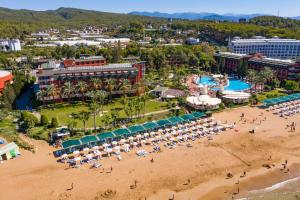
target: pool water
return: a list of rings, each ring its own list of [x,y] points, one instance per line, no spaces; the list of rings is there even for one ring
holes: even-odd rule
[[[224,88],[225,90],[238,91],[242,91],[247,90],[251,88],[251,84],[248,83],[238,79],[229,79],[229,85],[225,86]],[[212,80],[211,77],[207,76],[204,76],[200,78],[202,79],[198,79],[198,84],[208,85],[209,86],[218,85],[218,83]],[[219,88],[215,87],[217,88],[212,88],[212,90],[219,90]]]

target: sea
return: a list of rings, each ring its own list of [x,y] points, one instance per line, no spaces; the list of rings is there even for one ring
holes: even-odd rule
[[[245,195],[244,196],[239,198],[239,200],[300,200],[300,177],[296,177],[296,178],[289,179],[275,184],[269,187],[263,188],[264,189],[254,190],[249,192]]]

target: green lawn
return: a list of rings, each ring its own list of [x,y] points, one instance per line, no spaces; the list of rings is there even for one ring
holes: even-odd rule
[[[267,99],[272,98],[274,98],[282,96],[286,96],[288,94],[283,93],[281,90],[277,89],[267,92],[264,92],[260,94],[257,94],[258,99],[260,102]]]
[[[73,113],[77,113],[81,111],[88,111],[89,109],[87,105],[85,104],[76,104],[72,105],[66,104],[58,104],[53,108],[46,108],[39,110],[40,114],[46,115],[50,121],[52,117],[57,117],[58,121],[60,125],[66,125],[69,123],[70,119],[70,115]],[[146,113],[158,111],[167,109],[167,103],[165,102],[160,102],[152,100],[148,100],[146,103],[146,107],[145,111]],[[110,103],[104,106],[104,114],[109,113],[111,109],[116,108],[120,108],[121,110],[123,107],[120,101],[121,100],[116,100],[112,103]],[[102,115],[101,117],[100,115],[96,117],[97,127],[102,126]],[[92,128],[93,126],[93,117],[92,115],[87,123],[87,128]],[[77,123],[77,128],[81,128],[83,127],[83,123],[79,120]],[[123,110],[119,112],[121,118],[126,116]]]
[[[13,119],[10,117],[8,117],[0,121],[0,137],[4,138],[7,142],[14,142],[20,147],[28,150],[32,150],[34,148],[26,142],[21,138],[20,139],[19,135],[16,130],[16,125],[17,124],[13,123]]]

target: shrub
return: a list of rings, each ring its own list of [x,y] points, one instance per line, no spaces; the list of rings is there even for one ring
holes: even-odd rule
[[[299,85],[296,81],[288,80],[287,80],[284,85],[284,87],[286,90],[290,90],[294,91],[299,89]]]
[[[56,117],[53,117],[51,121],[51,127],[53,128],[57,128],[59,126],[58,121]]]
[[[27,111],[25,111],[21,113],[21,121],[23,121],[23,124],[22,125],[25,131],[26,131],[31,128],[32,128],[39,123],[39,122],[38,118],[34,115]]]
[[[40,124],[43,126],[47,126],[49,123],[49,121],[46,115],[41,115],[41,119]]]

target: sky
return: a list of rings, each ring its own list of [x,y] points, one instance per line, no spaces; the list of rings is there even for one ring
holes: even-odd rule
[[[241,14],[249,14],[254,13],[276,15],[285,16],[300,16],[300,0],[0,0],[0,7],[4,7],[16,9],[46,10],[52,10],[61,7],[69,7],[94,10],[110,12],[126,13],[133,11],[155,11],[172,13],[177,12],[212,12],[220,14],[230,13]]]

